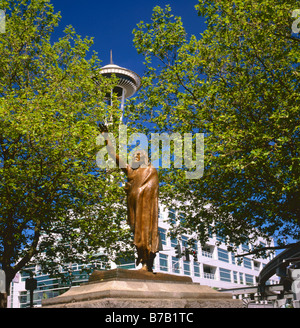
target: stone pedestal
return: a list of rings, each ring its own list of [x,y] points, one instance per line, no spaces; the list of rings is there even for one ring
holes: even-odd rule
[[[191,278],[187,277],[158,273],[152,273],[139,270],[132,270],[116,269],[107,271],[94,271],[90,277],[89,282],[77,287],[73,287],[65,293],[55,298],[44,300],[42,302],[43,307],[68,308],[233,308],[242,307],[242,301],[232,299],[232,294],[220,293],[207,286],[203,286],[192,282]]]

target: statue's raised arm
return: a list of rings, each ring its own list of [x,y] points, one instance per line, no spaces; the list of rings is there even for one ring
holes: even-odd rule
[[[106,125],[102,123],[98,123],[99,129],[105,140],[105,144],[108,152],[110,156],[114,159],[115,159],[116,163],[117,164],[119,168],[121,168],[123,172],[127,175],[128,173],[128,164],[117,154],[109,137],[108,133],[109,133],[108,129]]]

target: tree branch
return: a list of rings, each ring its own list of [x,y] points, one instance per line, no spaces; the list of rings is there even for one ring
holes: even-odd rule
[[[288,35],[283,35],[278,33],[274,33],[274,35],[285,38],[290,39],[290,40],[300,42],[300,38],[295,37]]]
[[[34,230],[34,235],[32,243],[29,249],[25,255],[13,268],[14,271],[17,272],[23,268],[26,264],[32,257],[36,252],[37,248],[36,250],[40,237],[41,229],[41,222],[42,221],[38,220]]]

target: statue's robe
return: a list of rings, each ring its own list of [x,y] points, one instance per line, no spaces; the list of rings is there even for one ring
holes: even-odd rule
[[[127,175],[128,181],[125,187],[127,194],[128,223],[134,233],[134,245],[136,246],[138,255],[137,263],[147,264],[148,268],[152,268],[153,261],[159,248],[158,217],[158,197],[159,183],[157,170],[151,164],[146,167],[140,167],[134,170],[131,166],[127,165]]]

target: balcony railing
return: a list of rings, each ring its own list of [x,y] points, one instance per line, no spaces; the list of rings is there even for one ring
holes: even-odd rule
[[[209,252],[205,251],[202,250],[202,256],[212,258],[213,256],[213,254]]]
[[[203,278],[210,279],[215,279],[215,274],[211,273],[205,273],[204,271],[203,276]]]

